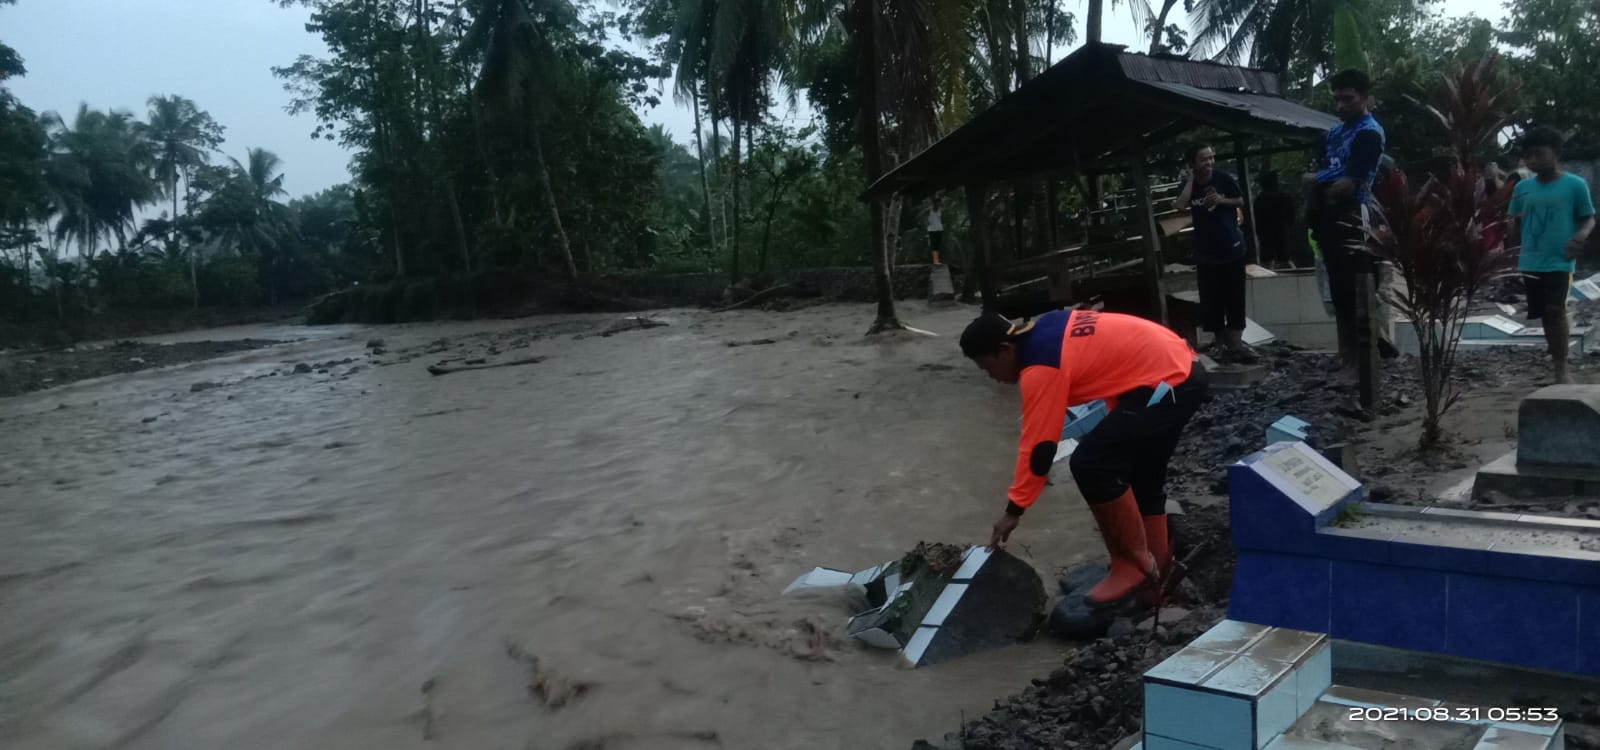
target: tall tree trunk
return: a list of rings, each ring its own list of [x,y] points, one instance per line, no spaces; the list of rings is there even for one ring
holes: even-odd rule
[[[853,0],[854,33],[855,37],[859,140],[862,147],[867,186],[874,185],[883,173],[882,144],[880,138],[880,124],[876,38],[877,9],[875,0]],[[877,316],[868,334],[902,328],[895,311],[886,240],[883,199],[869,195],[869,227],[875,268],[874,280],[878,301]]]
[[[451,178],[445,175],[444,182],[446,190],[457,242],[462,258],[464,271],[469,274],[472,272],[472,259],[461,210],[456,189]]]
[[[1092,43],[1100,43],[1102,39],[1103,10],[1104,0],[1088,0],[1089,6],[1087,17],[1087,42]]]
[[[730,238],[731,274],[730,283],[737,284],[740,279],[740,226],[742,222],[741,201],[742,166],[741,161],[741,113],[735,111],[732,117],[732,185],[733,213]]]
[[[726,240],[729,236],[726,201],[720,168],[721,142],[720,120],[717,93],[708,81],[708,115],[711,121],[712,135],[711,175],[717,191],[717,211],[721,226],[721,236]]]
[[[1032,66],[1031,53],[1029,49],[1026,16],[1027,0],[1012,0],[1012,20],[1013,32],[1016,54],[1015,64],[1017,80],[1019,87],[1032,78]]]
[[[1161,51],[1164,47],[1161,42],[1170,12],[1179,0],[1163,0],[1163,4],[1151,33],[1151,42],[1149,54],[1154,55]]]
[[[717,250],[715,227],[715,222],[713,217],[710,185],[703,147],[702,123],[699,92],[697,88],[693,93],[692,98],[695,120],[695,138],[696,156],[700,171],[704,203],[706,228],[708,233],[708,241],[711,252],[714,258]]]
[[[757,275],[764,275],[767,268],[771,231],[777,210],[788,183],[779,182],[776,187],[769,203],[758,259]]]
[[[567,235],[561,221],[559,207],[551,183],[542,145],[541,129],[536,123],[529,128],[532,140],[537,177],[549,209],[566,269],[570,278],[576,280],[578,273]]]
[[[1046,33],[1045,64],[1047,68],[1053,63],[1054,28],[1057,10],[1057,5],[1055,0],[1048,0],[1046,15]]]

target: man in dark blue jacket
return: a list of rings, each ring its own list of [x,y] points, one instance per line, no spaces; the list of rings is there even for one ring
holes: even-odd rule
[[[1188,148],[1187,156],[1192,172],[1179,193],[1176,205],[1190,208],[1193,227],[1191,245],[1197,269],[1197,280],[1203,329],[1214,335],[1219,359],[1255,362],[1258,358],[1242,340],[1246,325],[1246,282],[1244,237],[1239,219],[1239,210],[1244,204],[1242,188],[1231,175],[1215,168],[1215,151],[1210,145],[1198,144]]]
[[[1330,82],[1340,123],[1329,130],[1325,139],[1322,169],[1314,175],[1315,188],[1307,216],[1327,270],[1337,326],[1340,354],[1347,371],[1357,366],[1356,274],[1376,270],[1372,257],[1363,250],[1369,218],[1368,209],[1372,187],[1386,144],[1385,132],[1368,109],[1372,83],[1366,73],[1348,69],[1333,76]]]

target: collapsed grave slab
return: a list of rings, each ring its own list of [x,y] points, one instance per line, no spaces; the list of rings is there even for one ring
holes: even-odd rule
[[[1042,621],[1046,597],[1042,581],[1030,565],[1002,550],[992,553],[980,546],[959,549],[948,545],[921,545],[905,558],[854,573],[820,567],[800,577],[785,590],[785,595],[822,589],[848,589],[864,600],[867,608],[849,619],[846,629],[851,636],[876,647],[897,650],[910,667],[926,666],[1015,643],[1035,636]]]

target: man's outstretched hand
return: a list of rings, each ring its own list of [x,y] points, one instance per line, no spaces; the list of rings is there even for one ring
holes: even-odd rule
[[[988,549],[991,553],[1001,548],[1008,539],[1010,535],[1017,527],[1021,518],[1008,514],[1003,514],[999,520],[993,525],[992,534]]]

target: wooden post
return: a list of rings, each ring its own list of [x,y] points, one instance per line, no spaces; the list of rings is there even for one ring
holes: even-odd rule
[[[982,299],[982,310],[992,310],[997,301],[997,293],[991,268],[990,238],[985,213],[985,185],[978,183],[968,183],[964,190],[968,209],[972,251],[972,262],[964,285],[963,298],[970,299],[972,280],[976,278]]]
[[[1243,138],[1237,138],[1234,143],[1238,179],[1243,198],[1244,225],[1243,232],[1247,256],[1258,266],[1261,262],[1260,251],[1256,228],[1255,209],[1253,195],[1251,189],[1252,178],[1245,153],[1245,143]]]
[[[1363,269],[1354,274],[1355,294],[1356,336],[1359,402],[1362,409],[1370,413],[1375,412],[1381,381],[1378,365],[1376,319],[1376,292],[1374,287],[1375,275],[1370,269]]]
[[[1152,308],[1158,316],[1157,320],[1165,326],[1169,323],[1166,304],[1161,261],[1161,236],[1154,217],[1154,209],[1148,175],[1146,171],[1145,152],[1142,147],[1135,150],[1133,170],[1134,188],[1139,206],[1141,230],[1145,236],[1145,274],[1153,304]]]

